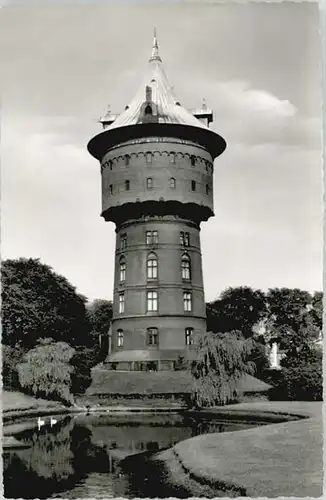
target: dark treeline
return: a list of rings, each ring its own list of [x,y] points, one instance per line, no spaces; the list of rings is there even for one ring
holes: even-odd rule
[[[3,261],[1,265],[2,291],[2,320],[3,378],[4,388],[21,390],[45,397],[51,397],[71,403],[74,395],[84,392],[91,383],[91,368],[105,359],[107,353],[99,339],[108,334],[112,316],[112,302],[100,299],[88,303],[85,297],[77,293],[73,285],[37,259],[21,259]],[[297,380],[297,386],[306,384],[296,374],[308,372],[309,385],[314,384],[321,369],[321,356],[314,343],[322,333],[322,291],[311,294],[304,290],[283,288],[270,289],[267,293],[247,287],[226,289],[217,300],[207,304],[207,330],[211,333],[198,340],[198,362],[191,368],[198,387],[203,382],[202,377],[206,377],[204,394],[219,393],[219,401],[230,401],[236,379],[235,373],[254,373],[265,380],[271,381],[266,347],[276,342],[284,353],[282,376],[278,375],[278,386],[290,384],[282,379],[283,375]],[[44,377],[38,377],[40,365],[43,372],[48,369],[47,386]],[[229,372],[224,368],[229,365],[234,367]],[[208,378],[212,377],[210,389]]]

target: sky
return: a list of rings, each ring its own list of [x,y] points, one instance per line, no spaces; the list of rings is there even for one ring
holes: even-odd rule
[[[0,0],[5,7],[0,10],[0,75],[2,102],[1,131],[1,202],[2,258],[36,257],[64,276],[87,298],[112,298],[115,239],[114,225],[101,219],[101,189],[99,164],[86,150],[87,141],[102,130],[98,121],[110,104],[112,112],[121,112],[138,90],[151,52],[153,29],[156,25],[161,55],[166,73],[182,105],[188,108],[200,107],[203,97],[215,113],[211,128],[227,139],[227,150],[214,162],[214,218],[203,224],[201,229],[205,298],[214,301],[227,286],[249,286],[265,290],[271,287],[296,287],[312,291],[322,289],[322,190],[320,45],[318,29],[318,5],[311,3],[158,3],[69,2],[44,0],[37,7],[33,1],[16,2]]]

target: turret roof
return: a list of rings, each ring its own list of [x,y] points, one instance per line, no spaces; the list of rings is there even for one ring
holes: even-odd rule
[[[190,111],[181,106],[173,91],[165,73],[159,51],[156,33],[154,30],[154,36],[151,56],[149,60],[148,69],[145,77],[136,95],[122,113],[116,117],[115,116],[110,119],[110,112],[101,120],[106,131],[122,127],[143,123],[144,109],[144,105],[153,103],[153,117],[155,123],[188,125],[190,126],[208,129],[206,125],[195,117]]]

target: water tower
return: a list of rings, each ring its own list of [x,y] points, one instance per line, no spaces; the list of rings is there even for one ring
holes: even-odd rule
[[[192,359],[196,333],[206,332],[206,319],[200,238],[200,224],[213,216],[213,161],[227,148],[224,139],[208,128],[213,118],[212,111],[203,104],[202,108],[191,112],[183,107],[175,96],[165,74],[159,52],[155,33],[146,76],[137,94],[120,115],[113,115],[109,112],[101,121],[104,130],[89,141],[88,150],[101,163],[102,189],[102,217],[116,226],[115,272],[112,329],[112,348],[107,361],[112,368],[132,370],[172,370],[179,359]]]

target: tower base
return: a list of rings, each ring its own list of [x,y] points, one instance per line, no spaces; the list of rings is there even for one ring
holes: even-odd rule
[[[186,368],[190,362],[196,359],[196,351],[190,347],[188,350],[149,350],[123,350],[112,353],[107,357],[104,363],[105,368],[112,370],[135,371],[179,371]]]

